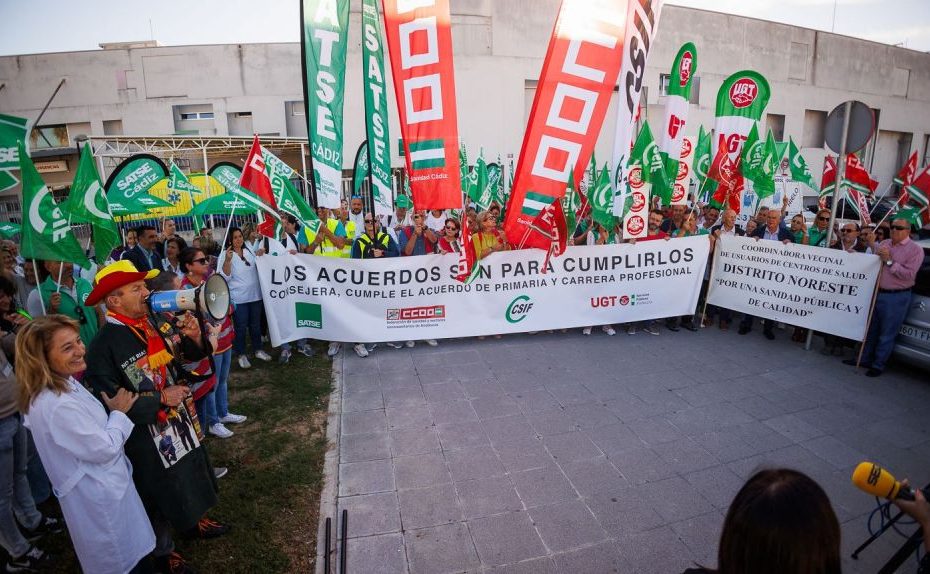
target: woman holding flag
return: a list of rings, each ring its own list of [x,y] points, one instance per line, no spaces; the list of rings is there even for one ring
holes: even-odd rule
[[[484,211],[479,214],[476,223],[480,231],[474,234],[471,239],[474,245],[476,254],[479,260],[484,258],[494,252],[510,250],[509,245],[502,233],[497,227],[497,218],[489,211]]]

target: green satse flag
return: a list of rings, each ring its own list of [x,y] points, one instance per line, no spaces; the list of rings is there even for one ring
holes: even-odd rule
[[[306,75],[304,79],[304,97],[309,139],[316,183],[317,199],[319,205],[330,208],[340,208],[342,185],[343,111],[345,87],[346,58],[350,3],[344,0],[300,0],[302,23],[301,45]]]
[[[308,205],[289,179],[283,180],[283,187],[281,195],[276,197],[276,201],[279,209],[294,216],[299,221],[301,225],[307,227],[314,233],[316,233],[320,224],[320,221],[315,211]]]
[[[468,197],[470,197],[469,188],[469,179],[470,175],[467,157],[467,152],[463,141],[460,144],[459,156],[460,164],[460,178],[462,189]],[[404,190],[407,191],[409,197],[409,189]]]
[[[597,178],[595,183],[589,193],[589,202],[591,206],[593,219],[608,229],[613,229],[616,219],[612,212],[613,194],[608,167],[605,165]]]
[[[667,205],[671,203],[672,186],[668,184],[664,162],[647,121],[645,121],[635,142],[630,155],[630,160],[628,164],[631,168],[635,165],[641,167],[642,179],[644,183],[653,185],[652,189],[662,197],[663,204]]]
[[[353,173],[353,196],[361,196],[361,192],[365,181],[368,177],[370,168],[368,154],[368,146],[366,141],[361,144],[356,154]]]
[[[363,43],[362,50],[366,127],[368,154],[373,190],[375,215],[393,215],[393,186],[391,172],[390,141],[388,116],[387,91],[384,70],[384,55],[380,20],[376,0],[362,0],[362,19]]]
[[[18,144],[20,169],[22,177],[22,204],[24,211],[22,234],[21,254],[24,258],[72,262],[89,269],[90,264],[73,233],[65,215],[59,206],[55,204],[51,191],[44,183],[28,155],[22,142]]]
[[[487,185],[490,190],[492,201],[499,205],[503,205],[504,198],[503,181],[503,176],[501,167],[500,158],[498,157],[497,163],[492,163],[487,165],[488,178]]]
[[[9,171],[0,171],[0,192],[4,191],[13,187],[19,183],[19,180]]]
[[[755,182],[760,176],[760,171],[763,159],[765,141],[760,139],[757,127],[754,121],[742,148],[741,155],[740,169],[744,177],[748,180]]]
[[[89,145],[84,144],[73,184],[70,190],[68,200],[62,207],[69,215],[71,223],[88,223],[92,225],[94,249],[98,263],[102,264],[114,248],[121,244],[121,238],[118,227],[111,213],[109,202],[103,191],[103,186],[96,168]]]
[[[21,142],[25,147],[26,141],[28,119],[8,115],[0,114],[0,170],[12,170],[19,169],[18,149]],[[4,188],[0,185],[0,191]]]
[[[494,194],[489,183],[489,177],[488,168],[482,154],[479,154],[474,171],[477,173],[475,180],[475,185],[477,198],[476,200],[479,210],[487,210],[490,206],[494,198]]]
[[[815,181],[799,149],[793,141],[793,139],[789,138],[788,154],[790,171],[792,180],[799,182],[807,186],[812,190],[818,190],[818,186]]]

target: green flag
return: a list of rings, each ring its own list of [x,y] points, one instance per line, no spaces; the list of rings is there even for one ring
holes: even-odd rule
[[[311,155],[316,183],[317,200],[319,205],[331,208],[339,208],[342,189],[343,147],[343,112],[350,3],[346,1],[326,0],[300,0],[301,42],[304,76],[303,87]]]
[[[773,195],[775,191],[774,177],[780,162],[777,146],[772,132],[769,130],[763,149],[763,155],[759,170],[758,177],[754,182],[754,190],[760,201]]]
[[[0,170],[12,170],[19,169],[18,147],[21,142],[25,150],[28,120],[27,119],[8,115],[0,114]]]
[[[633,181],[632,170],[638,166],[641,170],[641,179],[642,183],[651,185],[653,191],[661,197],[664,205],[671,204],[672,187],[668,181],[664,162],[647,121],[645,121],[637,137],[630,155],[629,161],[631,186]]]
[[[906,219],[910,224],[919,228],[923,225],[922,216],[922,211],[926,208],[918,209],[912,206],[907,206],[896,211],[893,217],[895,219]]]
[[[581,203],[580,197],[574,180],[574,168],[572,167],[570,172],[565,195],[563,199],[563,207],[565,214],[566,224],[566,228],[569,234],[574,234],[575,229],[577,224],[576,215]]]
[[[705,183],[710,166],[711,160],[711,144],[710,135],[707,133],[702,125],[699,129],[699,134],[695,148],[693,161],[692,170],[696,175],[699,186],[703,188]]]
[[[122,243],[118,227],[114,219],[93,159],[90,145],[84,145],[67,202],[62,206],[72,223],[88,223],[92,225],[94,249],[98,263],[102,264],[113,249]]]
[[[361,193],[365,182],[369,176],[370,164],[369,166],[368,147],[367,140],[360,145],[356,154],[353,172],[353,196],[357,196],[361,197]]]
[[[589,202],[591,206],[593,219],[609,230],[613,229],[616,219],[612,212],[613,196],[609,170],[605,164],[589,193]]]
[[[471,196],[469,188],[469,179],[470,175],[467,157],[467,152],[463,141],[460,144],[459,156],[460,164],[460,178],[462,189],[469,198]],[[408,196],[409,194],[409,188],[408,191]]]
[[[89,268],[90,264],[72,231],[66,216],[53,199],[51,191],[44,183],[28,155],[22,142],[18,142],[18,149],[22,179],[22,204],[24,212],[22,234],[21,254],[24,258],[73,262],[85,268]]]
[[[21,225],[16,223],[10,222],[0,222],[0,236],[7,239],[11,239],[15,236],[21,233]]]
[[[191,183],[187,177],[173,161],[169,161],[168,191],[177,194],[188,193],[192,207],[195,203],[193,193],[201,194],[202,190]],[[203,226],[202,220],[200,216],[194,215],[192,217],[195,234],[199,234]]]
[[[362,29],[363,33],[362,52],[366,127],[368,154],[373,190],[375,215],[393,215],[393,186],[391,170],[389,122],[388,117],[387,90],[383,64],[384,54],[380,19],[376,0],[362,0]]]
[[[4,191],[13,187],[19,183],[19,180],[9,171],[0,171],[0,192]]]
[[[291,214],[303,225],[308,227],[315,232],[319,224],[319,220],[315,212],[304,200],[292,182],[292,178],[297,177],[297,172],[287,164],[267,149],[262,147],[262,155],[271,184],[272,191],[279,210]]]
[[[488,210],[494,198],[494,194],[489,184],[489,177],[487,165],[482,154],[479,154],[473,173],[475,173],[474,180],[476,202],[480,211]]]
[[[503,206],[504,201],[503,176],[499,156],[497,163],[492,163],[487,165],[487,171],[488,175],[487,182],[487,187],[489,188],[491,196],[491,201]]]
[[[760,139],[757,127],[754,121],[747,137],[742,147],[741,154],[740,170],[745,178],[754,182],[760,177],[760,171],[763,159],[765,141]]]
[[[816,183],[799,149],[793,141],[793,139],[789,138],[788,154],[790,171],[792,180],[799,182],[807,186],[812,190],[818,190],[819,186]]]

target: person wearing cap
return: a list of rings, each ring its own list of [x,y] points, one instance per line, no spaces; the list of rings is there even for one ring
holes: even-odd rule
[[[386,230],[395,243],[398,243],[398,232],[406,226],[412,223],[408,210],[412,207],[412,201],[405,195],[398,195],[395,199],[395,211],[394,215],[384,216],[382,220],[382,228]]]
[[[85,301],[89,306],[104,302],[107,308],[106,322],[88,349],[85,379],[96,395],[114,396],[120,388],[138,394],[137,402],[125,413],[134,426],[125,446],[125,452],[133,466],[133,480],[146,508],[156,536],[156,546],[153,554],[162,572],[191,572],[182,558],[174,552],[172,529],[202,538],[211,538],[224,534],[229,527],[204,518],[205,513],[217,503],[216,481],[202,437],[188,382],[196,380],[196,376],[185,371],[182,365],[202,358],[211,352],[209,341],[201,332],[198,321],[188,314],[177,315],[171,324],[149,316],[147,298],[149,294],[144,281],[158,275],[157,269],[140,273],[130,261],[122,260],[105,267],[97,273],[93,290]],[[162,430],[168,435],[175,433],[178,424],[185,424],[194,441],[186,445],[175,435],[176,460],[165,459],[159,451]]]

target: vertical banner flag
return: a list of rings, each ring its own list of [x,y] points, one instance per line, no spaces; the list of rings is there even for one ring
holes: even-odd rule
[[[368,144],[366,139],[359,147],[355,156],[353,174],[353,196],[361,197],[364,184],[369,175],[370,166],[369,161]]]
[[[626,29],[622,38],[623,46],[621,54],[622,64],[619,76],[619,96],[612,161],[611,185],[615,195],[613,209],[615,215],[621,216],[626,203],[628,159],[634,137],[634,125],[638,115],[648,56],[656,34],[663,0],[629,0],[627,4]],[[598,13],[595,8],[590,8],[592,14]]]
[[[340,207],[342,183],[343,151],[343,111],[349,7],[349,0],[301,0],[301,45],[303,64],[303,86],[314,179],[316,184],[317,200],[320,206],[332,208]]]
[[[119,164],[111,173],[104,187],[113,213],[118,215],[129,213],[143,213],[150,209],[162,207],[172,207],[171,203],[147,193],[153,186],[168,176],[168,170],[164,163],[157,157],[146,154],[138,154],[128,158]]]
[[[26,151],[24,142],[18,142],[18,156],[22,180],[22,199],[23,213],[21,253],[24,258],[72,262],[89,269],[89,262],[73,233],[67,218],[60,207],[55,203],[51,191],[41,178]]]
[[[712,142],[712,152],[715,156],[719,147],[724,147],[733,165],[737,165],[737,159],[740,155],[743,143],[746,139],[752,127],[760,120],[771,95],[769,84],[760,73],[750,70],[744,70],[731,75],[723,82],[717,94],[716,107],[715,136]],[[749,210],[742,210],[740,220],[744,224],[746,219],[752,215]],[[737,189],[728,185],[726,193],[728,195]],[[740,196],[740,206],[744,202]],[[743,178],[739,173],[738,178]]]
[[[415,209],[460,209],[463,203],[457,151],[458,135],[449,0],[383,0],[385,27],[405,152],[405,159]]]
[[[623,239],[641,238],[648,236],[648,220],[651,190],[655,187],[666,192],[672,189],[666,180],[665,165],[655,142],[648,121],[644,122],[630,155],[628,175],[630,206],[628,210],[624,205]],[[667,195],[662,199],[667,205],[671,198]]]
[[[547,250],[551,247],[551,240],[538,233],[523,241],[538,211],[524,208],[549,203],[564,196],[566,182],[571,172],[583,173],[596,143],[620,69],[627,26],[627,0],[563,0],[550,41],[538,83],[507,208],[504,226],[509,242]]]
[[[118,227],[114,219],[93,159],[90,145],[84,144],[74,180],[69,193],[68,200],[64,207],[69,219],[73,223],[90,223],[93,230],[94,251],[98,263],[102,265],[112,250],[122,242]]]
[[[169,198],[171,202],[176,205],[180,202],[180,193],[186,193],[189,197],[192,207],[195,205],[193,194],[196,193],[200,194],[202,191],[191,183],[187,177],[176,164],[170,160],[168,183]],[[200,215],[192,215],[194,230],[196,234],[200,233],[202,226],[202,220]]]
[[[668,85],[663,129],[660,135],[659,151],[666,167],[667,180],[672,187],[671,204],[682,204],[686,202],[686,193],[682,194],[678,191],[679,187],[687,188],[687,180],[690,163],[682,152],[683,147],[691,148],[684,144],[684,133],[688,118],[693,76],[697,69],[697,52],[693,43],[689,42],[681,47],[673,63]],[[679,175],[684,172],[685,185],[679,184]],[[662,193],[657,188],[656,193]]]
[[[674,181],[671,182],[672,188],[671,205],[688,205],[688,195],[694,172],[691,166],[694,164],[695,154],[695,145],[692,138],[682,138],[682,143],[679,155],[678,169],[674,176]]]
[[[711,164],[712,154],[711,147],[711,136],[707,133],[702,125],[699,129],[699,135],[695,146],[693,158],[692,169],[698,190],[696,194],[696,201],[706,204],[710,189],[708,185],[708,174]]]
[[[364,91],[368,160],[373,188],[375,215],[380,216],[388,216],[393,214],[393,187],[391,173],[390,140],[385,76],[384,71],[381,25],[376,0],[363,0],[362,8],[363,50]]]

